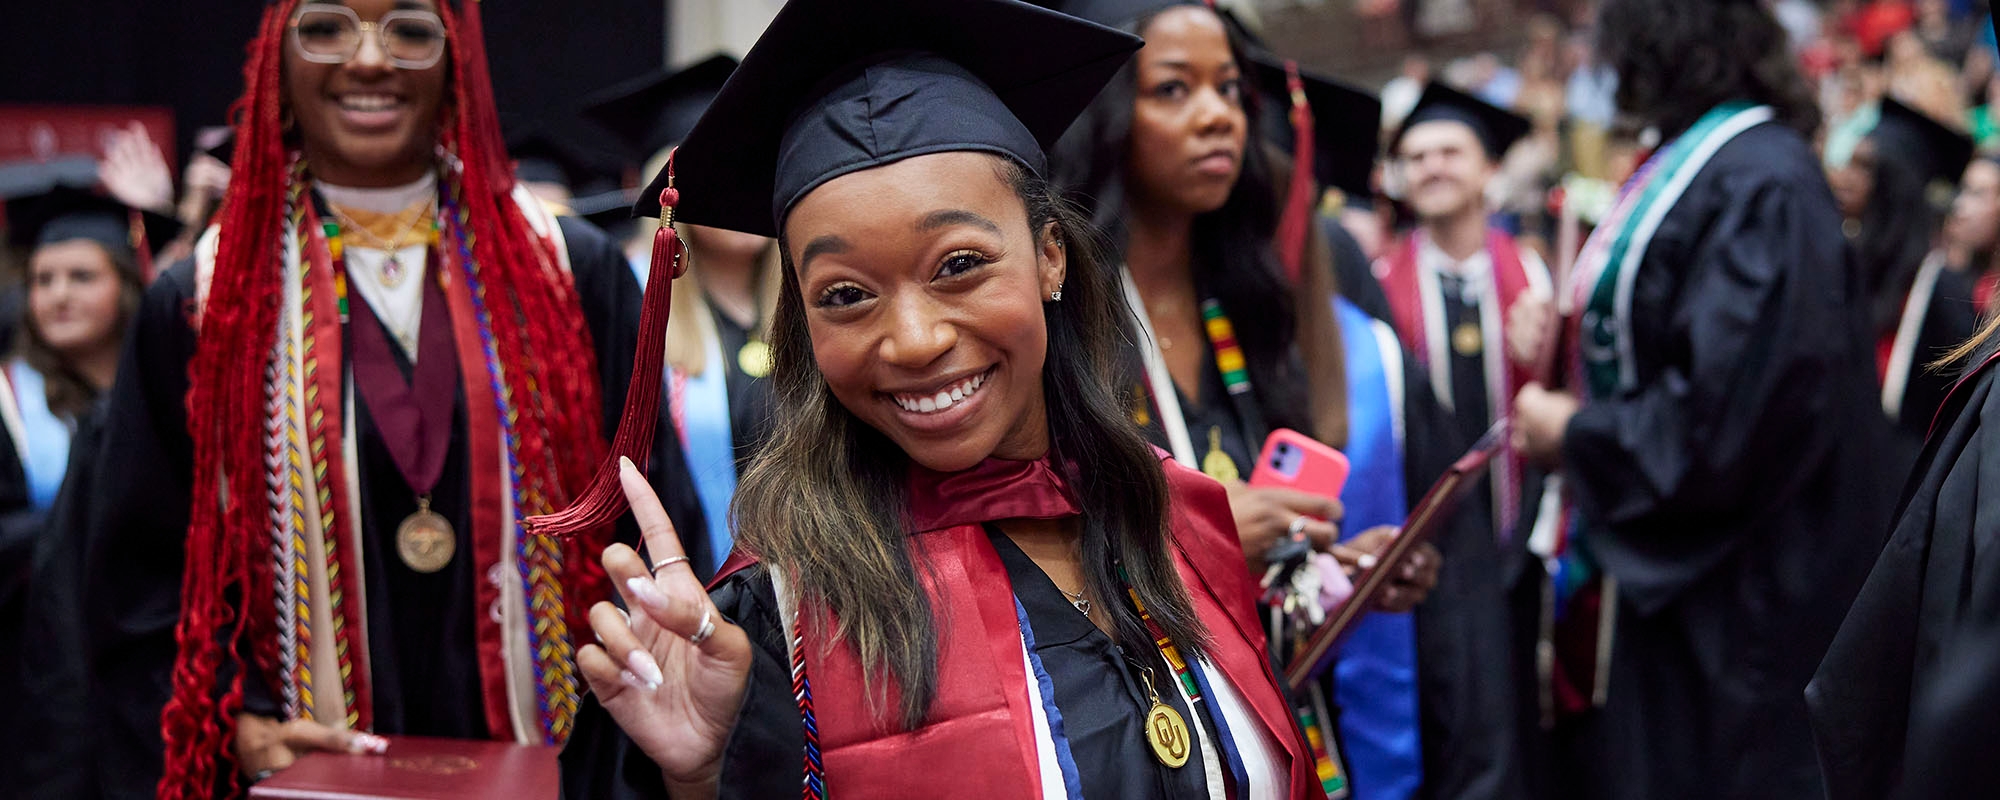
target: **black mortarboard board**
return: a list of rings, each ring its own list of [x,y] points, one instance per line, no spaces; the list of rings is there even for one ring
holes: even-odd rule
[[[1137,20],[1175,6],[1189,5],[1211,7],[1212,5],[1201,0],[1037,0],[1036,4],[1109,27],[1124,29]]]
[[[690,222],[776,237],[780,218],[807,191],[842,175],[928,153],[978,150],[1008,157],[1039,174],[1046,174],[1045,147],[1056,140],[1142,43],[1136,37],[1015,0],[870,0],[791,0],[776,16],[679,149],[669,169],[656,176],[635,207],[637,216],[655,215],[670,172],[677,172],[678,216]]]
[[[503,120],[508,157],[516,162],[517,179],[524,182],[548,182],[561,184],[580,194],[593,191],[597,183],[618,171],[610,162],[609,154],[581,143],[575,135],[540,121],[515,117]]]
[[[649,159],[659,151],[684,139],[736,67],[739,61],[730,55],[719,53],[675,72],[657,71],[605,88],[585,99],[582,113],[587,118],[615,134],[629,149],[628,156],[637,162]]]
[[[1484,144],[1490,157],[1497,161],[1516,143],[1532,130],[1532,122],[1524,117],[1434,81],[1427,85],[1417,104],[1405,119],[1391,143],[1392,150],[1399,147],[1402,139],[1415,125],[1437,121],[1455,121],[1470,127]]]
[[[8,239],[14,245],[31,249],[54,243],[83,239],[100,243],[127,265],[136,265],[130,209],[117,201],[84,189],[61,185],[37,194],[5,197],[5,205]],[[181,223],[170,217],[145,210],[141,215],[148,244],[156,250],[180,234]]]
[[[595,194],[575,197],[569,204],[571,214],[587,220],[608,232],[622,229],[626,223],[631,221],[631,207],[638,199],[637,189],[613,189]]]
[[[1920,169],[1925,183],[1941,183],[1956,186],[1975,154],[1975,142],[1969,135],[1954,129],[1907,105],[1891,98],[1881,100],[1880,121],[1869,137],[1876,141],[1876,150],[1893,149]]]
[[[1372,94],[1349,86],[1339,81],[1300,68],[1304,97],[1313,114],[1314,176],[1322,187],[1337,188],[1352,197],[1369,197],[1374,166],[1379,151],[1381,102]],[[1265,124],[1266,134],[1289,153],[1295,151],[1294,132],[1286,112],[1292,101],[1285,62],[1269,54],[1252,52],[1248,57],[1250,70],[1260,91],[1278,112],[1276,119],[1284,124]]]

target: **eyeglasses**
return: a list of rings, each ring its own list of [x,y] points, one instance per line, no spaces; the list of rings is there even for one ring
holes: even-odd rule
[[[428,69],[440,61],[444,53],[447,35],[441,17],[428,11],[405,10],[390,11],[375,22],[364,22],[350,7],[329,3],[307,3],[296,11],[290,24],[293,45],[303,59],[313,63],[344,64],[358,55],[364,36],[373,33],[381,50],[395,67],[408,70]]]

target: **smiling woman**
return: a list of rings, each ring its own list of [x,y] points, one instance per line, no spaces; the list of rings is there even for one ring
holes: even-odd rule
[[[637,284],[616,245],[588,225],[552,217],[520,191],[500,145],[476,2],[290,0],[269,5],[249,54],[228,195],[193,259],[168,269],[147,293],[108,406],[100,458],[119,460],[92,488],[83,536],[94,584],[121,587],[87,598],[104,718],[113,732],[104,779],[111,796],[226,797],[313,749],[382,752],[386,733],[560,744],[569,734],[577,689],[570,631],[582,629],[589,601],[608,595],[592,557],[611,532],[596,529],[564,549],[524,535],[517,520],[569,502],[603,452],[604,417],[626,392],[638,320]],[[677,523],[702,527],[673,426],[661,424],[653,462],[664,495],[683,501]]]
[[[645,530],[650,564],[624,545],[607,549],[603,563],[621,588],[631,617],[605,603],[592,611],[599,642],[577,657],[593,692],[563,758],[568,798],[823,796],[828,791],[879,796],[1300,797],[1314,790],[1313,765],[1266,662],[1221,488],[1150,449],[1107,382],[1124,305],[1087,225],[1047,184],[1044,149],[1137,45],[1133,37],[1011,0],[841,2],[791,0],[644,197],[673,196],[684,220],[778,237],[787,264],[771,332],[777,415],[771,440],[742,478],[735,503],[738,549],[708,594],[682,564],[680,542],[650,494],[628,477],[624,488]]]

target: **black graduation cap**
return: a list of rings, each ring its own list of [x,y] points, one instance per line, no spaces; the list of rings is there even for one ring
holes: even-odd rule
[[[1175,6],[1190,5],[1213,7],[1212,3],[1203,2],[1199,0],[1036,0],[1039,5],[1103,25],[1122,29],[1137,20]]]
[[[1304,69],[1299,69],[1303,98],[1313,114],[1314,177],[1322,187],[1337,188],[1350,196],[1364,198],[1370,195],[1374,163],[1379,151],[1381,103],[1374,95]],[[1256,84],[1282,124],[1265,124],[1265,132],[1287,152],[1295,152],[1294,131],[1285,112],[1293,102],[1286,62],[1268,53],[1252,52],[1247,59]]]
[[[4,202],[8,239],[14,245],[31,249],[57,243],[82,239],[97,242],[115,255],[121,263],[137,267],[136,249],[131,222],[131,209],[115,200],[87,190],[65,185],[59,185],[36,194],[6,197]],[[143,210],[141,216],[147,243],[155,250],[179,235],[182,226],[174,218]]]
[[[1008,157],[1039,174],[1047,174],[1044,148],[1056,140],[1141,44],[1139,38],[1016,0],[871,0],[791,0],[777,15],[683,143],[672,163],[642,194],[634,214],[655,215],[671,172],[677,172],[678,216],[690,222],[770,236],[793,203],[811,189],[842,175],[928,153],[978,150]]]
[[[736,67],[739,60],[727,54],[719,53],[675,72],[657,71],[622,82],[595,93],[584,100],[583,115],[612,132],[629,148],[629,156],[636,161],[645,161],[663,149],[684,139]]]
[[[1891,149],[1911,160],[1921,172],[1920,177],[1928,184],[1957,185],[1975,153],[1975,143],[1972,138],[1903,103],[1891,98],[1881,100],[1880,121],[1870,136],[1875,142],[1877,150]]]
[[[503,122],[508,156],[516,162],[517,179],[523,182],[544,182],[562,184],[577,193],[585,193],[595,188],[595,183],[616,172],[607,162],[603,151],[582,144],[574,135],[541,121],[517,117]]]
[[[1417,104],[1405,119],[1391,143],[1392,149],[1399,147],[1404,136],[1416,125],[1437,121],[1455,121],[1470,127],[1485,146],[1489,156],[1497,161],[1516,143],[1531,131],[1532,123],[1524,117],[1434,81],[1427,85]]]

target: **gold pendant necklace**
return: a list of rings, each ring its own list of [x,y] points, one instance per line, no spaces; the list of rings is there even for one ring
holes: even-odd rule
[[[1454,328],[1451,339],[1454,350],[1461,356],[1469,358],[1479,355],[1483,350],[1483,335],[1479,326],[1475,322],[1467,321],[1461,323]]]
[[[1149,744],[1157,758],[1166,766],[1177,769],[1185,765],[1189,759],[1192,747],[1190,734],[1185,721],[1177,711],[1162,701],[1153,684],[1151,667],[1142,667],[1142,676],[1151,704],[1146,714],[1145,729]]]
[[[1220,427],[1212,427],[1210,433],[1210,450],[1202,459],[1202,472],[1212,478],[1226,483],[1240,480],[1240,470],[1231,457],[1220,446]]]
[[[767,376],[771,369],[771,348],[763,341],[756,338],[750,338],[737,353],[738,368],[742,373],[752,378],[762,378]]]
[[[398,554],[404,563],[418,573],[429,574],[438,572],[450,563],[455,553],[456,541],[454,528],[447,519],[430,510],[430,496],[426,494],[419,497],[417,510],[404,519],[398,528],[396,537]]]

